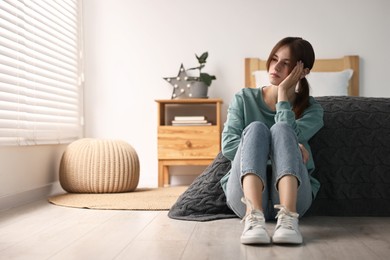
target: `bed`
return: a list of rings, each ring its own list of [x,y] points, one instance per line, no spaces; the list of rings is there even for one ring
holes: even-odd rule
[[[314,90],[321,85],[327,92],[330,88],[333,92],[323,93],[315,97],[324,109],[324,126],[309,142],[311,147],[316,168],[312,175],[321,182],[321,187],[307,215],[346,216],[390,216],[390,98],[359,97],[359,56],[346,56],[336,59],[317,59],[310,74],[319,77],[307,80]],[[182,220],[203,221],[236,217],[226,204],[226,199],[219,182],[230,168],[230,162],[220,152],[214,160],[194,181],[189,187],[178,199],[168,213],[169,217]],[[255,58],[245,58],[245,87],[259,87],[267,76],[265,69],[265,61]],[[332,89],[334,84],[338,87]]]

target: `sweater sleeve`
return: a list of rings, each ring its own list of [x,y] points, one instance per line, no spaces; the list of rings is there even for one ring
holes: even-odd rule
[[[290,103],[286,101],[277,102],[276,107],[275,122],[286,122],[291,125],[295,132],[298,138],[298,142],[302,143],[306,143],[313,135],[323,127],[323,109],[319,103],[317,103],[311,96],[310,101],[310,106],[305,110],[300,118],[296,120],[294,112],[292,110]]]
[[[227,119],[224,126],[222,133],[222,154],[227,158],[232,161],[234,158],[238,148],[240,141],[242,132],[244,128],[244,116],[241,108],[243,105],[242,95],[235,95],[232,101],[229,106],[227,115]]]

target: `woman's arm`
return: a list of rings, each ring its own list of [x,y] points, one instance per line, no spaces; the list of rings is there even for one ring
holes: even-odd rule
[[[222,154],[230,160],[233,160],[239,145],[241,137],[242,132],[244,128],[244,118],[242,109],[243,103],[242,96],[236,94],[233,99],[229,106],[227,115],[227,119],[224,126],[222,133]]]
[[[300,118],[296,120],[295,115],[291,108],[291,106],[287,101],[278,102],[276,105],[276,109],[275,122],[286,122],[291,125],[297,135],[299,143],[305,143],[316,133],[323,127],[323,109],[320,104],[315,101],[314,98],[310,97],[310,105],[305,110]]]

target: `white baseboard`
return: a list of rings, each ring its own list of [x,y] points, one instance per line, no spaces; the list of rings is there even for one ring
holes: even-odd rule
[[[45,199],[50,196],[64,192],[59,182],[56,182],[45,185],[45,186],[15,194],[8,195],[0,198],[0,212],[8,209],[13,208],[27,204],[41,199]]]

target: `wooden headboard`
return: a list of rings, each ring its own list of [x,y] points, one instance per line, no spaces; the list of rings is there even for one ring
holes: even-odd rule
[[[347,69],[352,69],[353,73],[352,77],[349,83],[348,92],[349,96],[359,96],[359,56],[354,55],[352,56],[345,56],[341,58],[337,59],[316,59],[314,66],[311,71],[318,72],[332,72],[341,71]],[[255,77],[253,76],[252,72],[259,70],[266,70],[266,60],[261,60],[258,58],[245,58],[245,87],[249,87],[254,88],[256,87]]]

